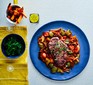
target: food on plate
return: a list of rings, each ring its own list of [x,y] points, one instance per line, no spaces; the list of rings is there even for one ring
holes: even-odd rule
[[[39,59],[46,64],[46,66],[50,69],[52,73],[57,73],[57,72],[59,73],[70,72],[70,71],[75,65],[75,64],[79,63],[80,51],[80,46],[77,38],[74,34],[73,36],[71,30],[67,29],[69,30],[65,30],[61,28],[57,28],[57,29],[50,30],[45,32],[43,32],[41,36],[39,36],[38,40],[38,44],[40,48],[39,55]]]
[[[29,19],[31,23],[38,23],[39,21],[39,14],[35,13],[34,13],[30,14],[30,15]]]
[[[25,18],[27,18],[25,14],[24,13],[24,8],[17,5],[11,5],[11,4],[10,2],[7,8],[6,15],[7,13],[7,18],[13,22],[17,23],[16,24],[20,23],[24,15]]]

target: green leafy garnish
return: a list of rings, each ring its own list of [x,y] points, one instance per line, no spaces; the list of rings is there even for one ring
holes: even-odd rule
[[[22,44],[18,41],[17,40],[16,38],[12,37],[11,37],[8,39],[7,40],[4,45],[5,49],[5,52],[7,56],[16,56],[21,54],[23,50],[23,48]]]

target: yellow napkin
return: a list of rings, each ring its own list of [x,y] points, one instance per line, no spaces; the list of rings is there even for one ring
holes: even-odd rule
[[[24,26],[14,26],[10,27],[0,27],[0,46],[2,42],[2,41],[7,35],[12,34],[17,34],[19,35],[24,39],[26,46],[24,53],[18,58],[14,59],[10,59],[5,56],[2,52],[1,47],[0,48],[0,85],[28,85],[28,81],[27,77],[28,73],[27,64],[27,56],[28,52],[27,43],[27,28]]]

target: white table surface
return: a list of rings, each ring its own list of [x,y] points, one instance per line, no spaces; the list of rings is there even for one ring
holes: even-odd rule
[[[26,20],[25,17],[19,25],[23,25],[27,26],[28,32],[28,43],[30,44],[31,39],[33,35],[39,27],[40,27],[46,23],[57,20],[63,20],[68,21],[76,25],[82,29],[82,30],[86,35],[90,44],[90,58],[88,63],[85,69],[77,76],[72,79],[71,79],[67,81],[57,81],[51,80],[45,77],[38,72],[33,65],[30,59],[30,54],[28,57],[28,69],[29,73],[28,77],[29,81],[29,85],[93,85],[93,41],[93,23],[93,0],[19,0],[19,4],[25,7],[25,12],[28,18]],[[13,0],[0,0],[0,26],[12,26],[12,24],[11,24],[6,20],[5,13],[7,6],[9,3],[9,2],[13,3]],[[29,21],[29,14],[31,13],[38,13],[40,16],[40,20],[38,24],[31,24]]]

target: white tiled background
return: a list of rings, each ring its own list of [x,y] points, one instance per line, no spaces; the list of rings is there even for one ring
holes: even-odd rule
[[[19,4],[23,6],[24,6],[25,12],[28,18],[27,19],[23,19],[21,23],[18,25],[26,25],[28,28],[28,43],[30,43],[32,37],[36,30],[40,27],[46,23],[51,22],[49,21],[62,20],[68,21],[76,25],[82,29],[82,30],[86,35],[89,41],[90,45],[90,58],[88,63],[86,67],[81,74],[74,78],[70,80],[66,81],[57,81],[51,80],[45,77],[38,72],[34,67],[30,59],[30,56],[28,56],[28,60],[29,76],[28,74],[29,81],[29,85],[92,85],[93,83],[93,41],[92,43],[93,39],[93,0],[19,0]],[[13,0],[0,0],[0,26],[9,26],[13,25],[9,23],[6,19],[5,14],[7,6],[10,2],[13,3]],[[40,16],[40,20],[38,24],[31,24],[29,21],[29,17],[30,13],[38,13]]]

